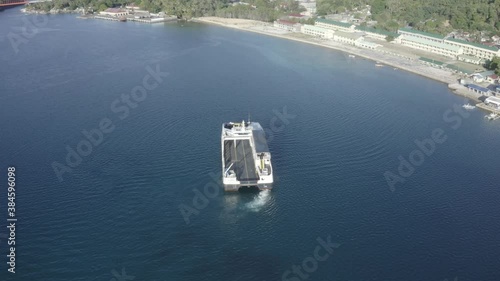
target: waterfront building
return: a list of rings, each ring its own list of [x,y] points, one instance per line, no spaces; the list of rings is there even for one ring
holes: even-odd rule
[[[406,33],[402,33],[401,40],[401,44],[408,47],[418,49],[448,57],[455,58],[463,53],[462,48],[442,43],[444,42],[440,41],[435,38],[427,38],[422,35],[418,36],[408,35]]]
[[[443,55],[446,55],[468,63],[481,64],[486,60],[490,60],[495,56],[500,56],[500,50],[495,46],[489,46],[477,43],[469,42],[464,40],[453,38],[446,38],[443,36],[436,34],[424,32],[408,28],[400,28],[398,31],[399,34],[403,35],[402,39],[410,40],[417,39],[413,41],[420,41],[419,45],[419,49],[427,50],[436,53],[444,51]],[[438,44],[440,47],[436,49],[432,43]],[[454,56],[453,54],[454,50],[460,50]],[[443,44],[454,48],[448,48],[441,45]],[[429,45],[426,47],[421,45]],[[451,50],[451,52],[445,50]]]
[[[491,92],[488,88],[486,88],[473,84],[468,84],[467,87],[469,90],[470,91],[477,93],[482,95],[489,96]]]
[[[125,10],[120,8],[109,8],[104,11],[102,11],[101,10],[100,15],[104,15],[108,16],[117,17],[124,16],[128,15],[128,11]]]
[[[470,42],[463,40],[452,38],[448,38],[444,40],[445,44],[462,48],[463,50],[463,54],[489,60],[493,59],[494,56],[500,56],[500,52],[498,48],[494,46],[489,46],[481,44]]]
[[[334,35],[334,34],[333,30],[316,26],[312,25],[308,25],[306,24],[302,26],[301,31],[304,34],[310,35],[326,39],[332,39]]]
[[[482,82],[487,81],[489,76],[493,75],[496,73],[493,71],[483,71],[485,72],[475,73],[472,76],[472,77],[474,81],[479,83]]]
[[[498,97],[492,97],[494,96],[486,98],[484,103],[487,105],[494,107],[496,109],[500,109],[500,98]]]
[[[346,23],[332,20],[324,19],[316,19],[314,25],[318,27],[330,29],[335,31],[350,32],[354,32],[355,30],[355,25],[350,23]]]
[[[339,31],[334,33],[333,38],[334,41],[338,42],[355,46],[356,44],[356,42],[363,40],[363,36],[361,34],[357,33],[351,33],[341,32]]]
[[[280,29],[286,30],[292,32],[300,32],[301,30],[301,26],[299,23],[295,23],[295,22],[278,19],[274,22],[273,26]]]
[[[361,40],[355,41],[355,46],[363,48],[371,49],[373,50],[377,48],[382,46],[382,45],[367,41],[364,40],[364,38],[361,38]]]

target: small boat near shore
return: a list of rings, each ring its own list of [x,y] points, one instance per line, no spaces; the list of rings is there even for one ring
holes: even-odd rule
[[[467,110],[472,110],[476,108],[475,106],[470,104],[471,103],[466,103],[468,104],[464,104],[462,107]]]
[[[485,118],[491,121],[491,120],[495,120],[499,118],[500,118],[500,116],[498,114],[494,113],[490,113],[489,115],[485,116]]]
[[[349,57],[351,58],[355,58],[355,55],[350,54]]]
[[[379,67],[383,67],[384,65],[380,63],[378,63],[374,66]]]

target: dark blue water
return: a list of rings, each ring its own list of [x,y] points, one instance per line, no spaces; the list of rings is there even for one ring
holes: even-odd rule
[[[40,17],[34,34],[27,36],[33,17],[22,15],[17,8],[0,12],[0,215],[0,233],[6,234],[7,204],[7,166],[17,167],[16,274],[7,273],[7,239],[0,235],[0,280],[294,280],[385,281],[500,280],[500,149],[500,123],[484,121],[484,113],[476,110],[467,115],[448,111],[467,101],[449,92],[446,85],[388,67],[378,68],[371,61],[350,58],[339,52],[295,42],[213,26],[189,23],[150,25],[77,19],[71,15]],[[220,123],[248,118],[267,127],[275,172],[275,189],[269,193],[246,192],[234,194],[217,193],[206,201],[192,200],[214,183],[220,170]],[[398,175],[399,155],[408,160],[418,141],[432,137],[434,129],[440,129],[447,141],[435,145],[434,152],[425,157],[413,173],[391,191],[383,175],[386,170]],[[73,168],[66,163],[67,147],[74,151],[85,138],[82,132],[100,128],[102,121],[108,131],[97,146],[81,147],[88,154]],[[159,85],[140,96],[141,102],[123,101],[148,75],[147,67],[167,74],[146,82]],[[341,244],[330,253],[320,246],[318,238]],[[60,182],[52,166],[56,162],[67,167]],[[186,220],[181,214],[180,205],[195,210]],[[313,259],[316,248],[326,261]],[[302,277],[291,270],[300,265]]]

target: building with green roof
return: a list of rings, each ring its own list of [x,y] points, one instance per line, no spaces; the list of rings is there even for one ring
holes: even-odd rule
[[[401,39],[401,44],[405,46],[437,54],[448,57],[455,58],[459,55],[463,53],[463,49],[461,47],[445,44],[441,42],[438,42],[424,38],[408,36],[403,35]]]
[[[400,28],[397,33],[404,35],[413,37],[422,38],[434,41],[442,42],[445,37],[441,35],[437,34],[430,33],[417,30],[408,28]]]
[[[458,46],[463,48],[463,54],[489,60],[496,56],[500,56],[500,53],[498,48],[481,44],[453,38],[448,38],[444,40],[444,43],[453,46]]]

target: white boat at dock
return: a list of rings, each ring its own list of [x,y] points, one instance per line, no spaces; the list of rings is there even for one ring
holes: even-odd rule
[[[500,118],[500,116],[498,114],[494,113],[490,113],[489,115],[485,116],[486,119],[491,120],[495,120],[499,118]]]

